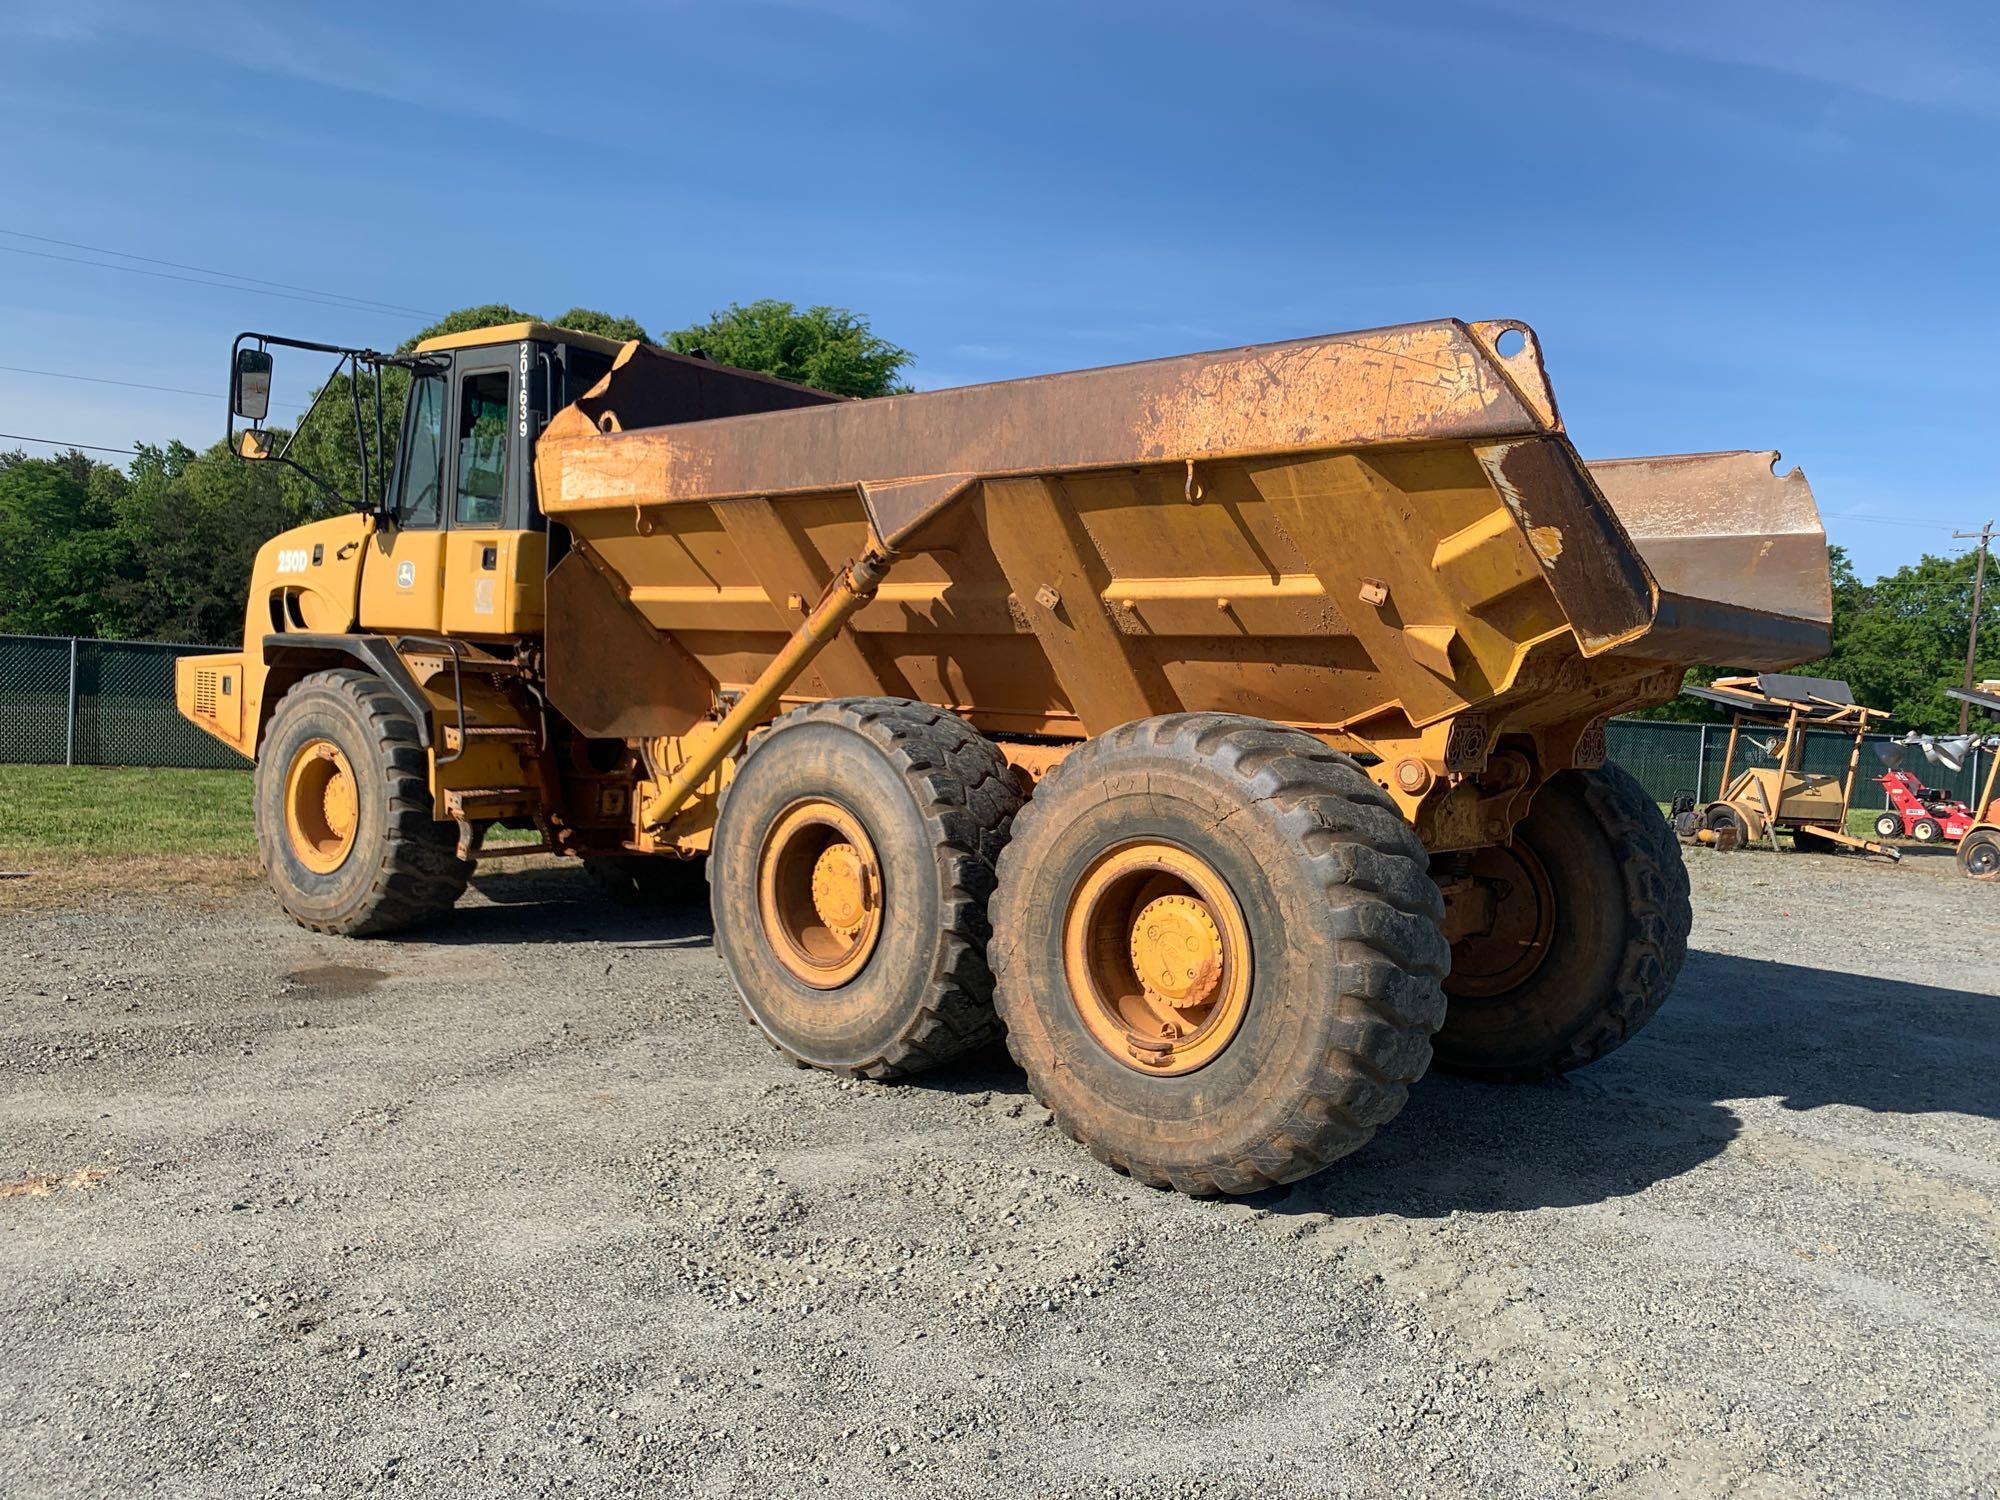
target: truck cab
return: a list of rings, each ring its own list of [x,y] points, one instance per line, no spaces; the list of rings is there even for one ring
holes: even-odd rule
[[[412,368],[401,437],[381,514],[363,551],[357,598],[357,624],[368,631],[508,638],[540,632],[542,621],[542,581],[550,561],[547,523],[536,503],[533,484],[533,445],[550,416],[604,377],[620,346],[609,340],[544,324],[525,323],[427,339],[414,351],[426,361]]]
[[[605,377],[623,346],[611,339],[543,323],[520,322],[427,339],[405,356],[374,356],[408,382],[393,459],[381,474],[362,473],[366,494],[347,496],[355,511],[292,529],[266,542],[252,567],[242,655],[192,658],[179,668],[182,713],[246,755],[254,755],[260,733],[278,699],[306,670],[353,658],[378,665],[388,639],[441,638],[508,652],[543,627],[543,580],[562,550],[536,500],[533,474],[534,446],[550,417]],[[263,419],[255,394],[245,397],[246,369],[269,377],[267,342],[359,357],[350,376],[357,429],[366,431],[369,414],[359,392],[368,353],[245,335],[232,365],[232,418]],[[231,447],[247,458],[291,462],[254,426],[239,434],[231,420]]]

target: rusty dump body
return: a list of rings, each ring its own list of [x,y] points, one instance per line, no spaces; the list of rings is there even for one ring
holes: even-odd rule
[[[1831,612],[1824,536],[1804,477],[1773,474],[1773,452],[1738,452],[1584,463],[1564,431],[1534,333],[1519,323],[1444,320],[950,390],[675,423],[657,421],[668,360],[632,345],[598,386],[550,422],[536,453],[539,504],[574,540],[548,582],[549,701],[585,734],[646,741],[654,779],[641,838],[671,843],[671,823],[741,730],[783,704],[846,696],[903,696],[958,711],[1036,775],[1070,743],[1141,717],[1191,710],[1227,710],[1298,726],[1363,756],[1433,850],[1504,842],[1536,786],[1558,770],[1599,760],[1606,716],[1670,697],[1691,662],[1773,671],[1825,653]],[[717,704],[739,706],[718,732]]]

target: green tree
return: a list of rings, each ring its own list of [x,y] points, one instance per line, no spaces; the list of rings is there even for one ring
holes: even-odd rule
[[[239,462],[219,442],[199,455],[176,441],[163,447],[142,446],[133,464],[127,492],[119,508],[119,524],[136,566],[109,590],[134,635],[153,639],[226,642],[238,640],[244,623],[245,598],[256,552],[264,540],[309,518],[278,467]]]
[[[816,305],[802,311],[789,302],[765,298],[747,305],[733,304],[701,323],[667,334],[666,347],[677,352],[702,355],[717,362],[769,374],[826,391],[857,397],[875,397],[910,390],[898,377],[914,356],[874,334],[865,319],[844,309]]]
[[[419,330],[397,346],[399,352],[408,353],[424,340],[513,323],[538,321],[537,315],[517,309],[507,304],[481,304],[456,310],[434,323]]]
[[[53,459],[33,459],[17,453],[0,456],[0,631],[52,635],[124,635],[128,622],[110,594],[112,586],[131,571],[133,562],[128,542],[118,528],[107,486],[92,486],[93,460],[74,450]]]
[[[625,317],[614,317],[596,310],[576,306],[552,321],[558,326],[625,342],[636,340],[644,344],[656,346],[656,342],[636,319]]]
[[[1976,556],[1971,552],[1951,558],[1928,555],[1868,585],[1852,584],[1853,603],[1843,616],[1840,591],[1837,587],[1834,647],[1828,658],[1810,670],[1848,680],[1858,701],[1893,712],[1896,726],[1931,733],[1956,732],[1959,705],[1944,692],[1962,681]],[[2000,677],[2000,591],[1988,589],[1982,601],[1975,679]]]
[[[1832,587],[1832,647],[1826,658],[1792,669],[1799,674],[1846,680],[1859,703],[1889,710],[1895,717],[1891,728],[1943,734],[1957,729],[1957,705],[1944,691],[1962,681],[1975,555],[1944,558],[1930,555],[1870,583],[1860,581],[1844,548],[1828,548]],[[1974,674],[1981,679],[2000,676],[2000,590],[1989,589],[1982,601],[1979,656]],[[1637,718],[1722,722],[1728,711],[1684,692],[1666,704],[1631,715]],[[1691,667],[1683,684],[1702,684],[1743,669],[1713,666]]]

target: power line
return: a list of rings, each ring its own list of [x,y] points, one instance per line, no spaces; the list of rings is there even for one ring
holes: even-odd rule
[[[1953,530],[1950,524],[1897,517],[1881,516],[1862,513],[1836,513],[1827,517],[1827,521],[1858,521],[1873,524],[1879,524],[1947,531]]]
[[[220,393],[215,393],[64,372],[59,372],[4,365],[0,365],[0,371],[87,382],[219,400],[224,399]],[[290,402],[276,402],[272,404],[302,408],[304,403]]]
[[[342,301],[366,304],[387,311],[410,314],[434,319],[442,315],[437,312],[351,296],[296,284],[284,283],[101,247],[0,227],[0,234],[125,259],[289,291],[337,298]]]
[[[0,440],[40,444],[70,450],[85,450],[125,454],[129,455],[137,453],[137,447],[118,448],[86,443],[80,443],[7,433],[0,433]]]
[[[343,311],[368,313],[379,316],[403,318],[405,314],[351,301],[272,290],[174,273],[81,258],[12,246],[0,246],[0,252],[123,272],[212,288],[337,308]]]

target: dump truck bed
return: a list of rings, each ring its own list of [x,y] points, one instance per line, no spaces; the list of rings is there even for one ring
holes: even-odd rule
[[[650,705],[620,732],[682,733],[710,698],[756,679],[845,563],[876,547],[894,557],[886,581],[789,691],[790,699],[887,694],[954,708],[990,733],[1081,737],[1142,716],[1184,710],[1233,710],[1367,743],[1411,737],[1477,709],[1483,732],[1585,721],[1671,692],[1689,661],[1774,670],[1824,653],[1829,617],[1823,535],[1802,475],[1774,476],[1769,453],[1583,463],[1564,431],[1533,332],[1519,323],[1445,320],[936,392],[626,430],[619,411],[643,409],[654,358],[634,345],[603,383],[550,424],[538,451],[540,502],[581,544],[550,581],[551,695],[567,714],[629,665],[560,639],[603,641],[620,610],[665,644],[649,657]]]

